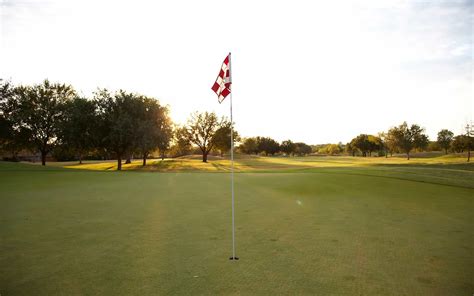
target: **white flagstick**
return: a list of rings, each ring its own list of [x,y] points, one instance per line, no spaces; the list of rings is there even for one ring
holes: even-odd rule
[[[235,230],[234,197],[234,157],[233,152],[234,148],[233,135],[233,126],[232,103],[232,96],[233,88],[232,90],[232,85],[231,83],[230,102],[230,110],[231,132],[231,181],[232,203],[232,244],[233,254],[230,260],[236,260],[240,259],[235,255]],[[232,72],[231,53],[229,53],[229,74],[230,80],[232,83]]]

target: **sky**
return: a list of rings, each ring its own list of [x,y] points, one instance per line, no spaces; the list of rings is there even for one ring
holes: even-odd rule
[[[310,144],[346,142],[361,133],[375,134],[405,121],[423,126],[431,140],[435,140],[438,131],[446,127],[456,134],[464,132],[463,127],[474,118],[473,61],[474,1],[303,1],[299,0],[285,1],[183,1],[30,1],[0,0],[0,78],[9,79],[15,84],[35,84],[45,79],[72,84],[81,95],[91,98],[96,88],[121,89],[157,98],[162,104],[169,105],[173,120],[182,125],[193,111],[214,111],[220,116],[229,116],[229,97],[220,105],[211,89],[225,56],[232,51],[233,97],[233,112],[235,125],[241,136],[268,136],[280,141],[289,139]]]

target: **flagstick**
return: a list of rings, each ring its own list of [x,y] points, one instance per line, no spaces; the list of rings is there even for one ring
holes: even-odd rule
[[[233,125],[232,102],[232,94],[233,90],[231,90],[230,95],[230,110],[231,132],[231,181],[232,203],[232,247],[233,251],[232,256],[229,260],[239,260],[239,259],[235,254],[235,221],[234,198],[234,157],[233,152],[234,148],[233,135]],[[229,71],[230,81],[232,81],[232,72],[231,53],[229,53]]]

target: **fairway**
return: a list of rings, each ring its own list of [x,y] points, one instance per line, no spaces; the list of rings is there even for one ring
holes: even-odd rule
[[[9,295],[276,295],[471,295],[474,291],[474,217],[474,174],[472,165],[457,163],[424,163],[413,161],[411,166],[398,162],[365,164],[366,160],[355,161],[350,165],[334,164],[344,158],[308,158],[290,160],[283,158],[255,158],[237,161],[239,172],[235,176],[236,199],[237,253],[239,261],[231,262],[230,175],[224,171],[226,160],[213,162],[216,170],[197,169],[191,166],[183,171],[150,165],[148,170],[117,172],[71,169],[72,164],[59,164],[55,167],[40,167],[35,165],[0,163],[0,295]],[[199,166],[199,160],[183,160]]]

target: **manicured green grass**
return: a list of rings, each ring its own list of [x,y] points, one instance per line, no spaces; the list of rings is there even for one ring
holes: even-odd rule
[[[230,176],[226,172],[227,159],[201,164],[199,160],[181,159],[164,164],[157,162],[144,169],[137,167],[132,171],[118,172],[63,169],[71,163],[43,168],[25,164],[0,163],[0,295],[191,295],[273,295],[277,294],[296,295],[469,295],[473,293],[474,255],[474,196],[474,173],[471,165],[446,157],[424,160],[416,159],[408,165],[402,159],[386,160],[314,157],[310,158],[254,158],[238,160],[239,172],[235,177],[236,184],[237,262],[231,262],[230,203]]]

